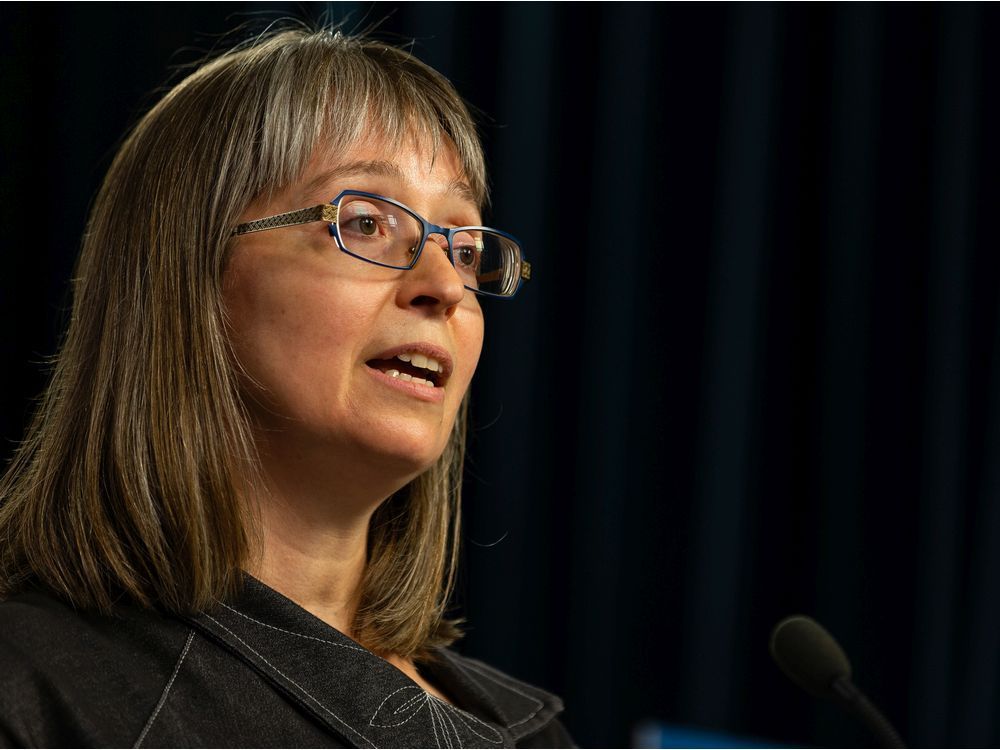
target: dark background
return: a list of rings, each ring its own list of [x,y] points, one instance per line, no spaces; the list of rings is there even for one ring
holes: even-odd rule
[[[123,131],[152,103],[174,66],[194,61],[240,22],[350,15],[348,29],[379,21],[381,37],[415,41],[414,53],[449,76],[482,116],[496,207],[489,221],[523,238],[536,275],[514,302],[487,305],[487,345],[474,388],[474,425],[467,491],[466,570],[460,599],[470,627],[462,649],[566,698],[566,722],[581,745],[628,744],[639,721],[650,719],[796,744],[871,744],[864,732],[787,684],[767,656],[768,631],[786,613],[809,612],[829,627],[853,658],[856,679],[914,745],[1000,744],[1000,461],[1000,260],[997,256],[1000,13],[995,5],[751,5],[151,4],[9,5],[0,8],[0,353],[3,360],[0,458],[8,458],[41,389],[69,309],[68,282],[89,205]]]

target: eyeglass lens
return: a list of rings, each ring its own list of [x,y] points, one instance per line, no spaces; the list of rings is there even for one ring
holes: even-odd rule
[[[422,238],[423,225],[416,216],[394,204],[374,198],[359,196],[346,196],[340,200],[337,227],[343,248],[353,254],[376,263],[397,268],[409,268],[414,254]],[[520,250],[516,243],[501,235],[481,230],[467,230],[452,235],[454,265],[464,285],[471,289],[495,295],[510,296],[516,291],[520,275]]]

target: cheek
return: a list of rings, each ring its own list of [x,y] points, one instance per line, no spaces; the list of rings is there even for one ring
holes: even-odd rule
[[[249,263],[235,257],[224,279],[224,296],[230,336],[235,355],[258,392],[262,390],[273,405],[281,405],[281,411],[303,407],[308,399],[317,400],[316,408],[339,397],[344,385],[346,367],[352,355],[354,342],[360,338],[364,322],[359,310],[350,304],[350,294],[341,287],[336,295],[330,291],[335,287],[325,278],[290,271],[268,263]]]

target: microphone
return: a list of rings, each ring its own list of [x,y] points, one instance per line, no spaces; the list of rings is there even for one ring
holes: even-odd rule
[[[857,717],[876,735],[883,748],[905,748],[900,736],[884,716],[851,681],[852,668],[846,654],[830,634],[814,620],[797,614],[778,623],[772,632],[770,643],[771,655],[781,670],[798,686],[815,696],[833,701]]]

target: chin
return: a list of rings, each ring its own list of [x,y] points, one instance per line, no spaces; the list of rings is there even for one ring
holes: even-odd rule
[[[365,448],[378,462],[383,463],[395,473],[412,477],[424,472],[432,466],[440,457],[447,445],[447,434],[443,438],[438,430],[431,431],[416,429],[405,429],[401,425],[381,431],[380,440],[374,441],[369,438],[365,442]]]
[[[422,473],[431,467],[440,457],[444,450],[444,444],[435,450],[427,450],[427,446],[407,446],[399,445],[380,452],[386,461],[398,467],[398,473],[414,476]]]

